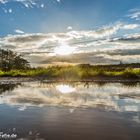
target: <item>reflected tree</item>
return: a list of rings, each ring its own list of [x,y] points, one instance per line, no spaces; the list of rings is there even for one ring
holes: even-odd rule
[[[2,94],[7,91],[12,91],[13,90],[18,86],[22,84],[20,83],[9,83],[5,84],[0,84],[0,94]]]

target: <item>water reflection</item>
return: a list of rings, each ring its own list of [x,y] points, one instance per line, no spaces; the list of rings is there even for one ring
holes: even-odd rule
[[[61,84],[63,85],[58,85],[57,84],[56,89],[62,93],[70,93],[76,91],[76,89],[69,85]]]
[[[7,91],[11,91],[18,87],[18,86],[22,84],[20,83],[0,83],[0,94],[2,94]]]
[[[48,134],[52,137],[56,135],[55,139],[57,139],[57,135],[61,134],[65,131],[68,137],[64,137],[64,139],[70,138],[74,136],[76,140],[79,135],[79,140],[87,138],[80,135],[88,134],[91,137],[88,139],[94,139],[95,136],[98,137],[105,135],[107,140],[109,135],[111,137],[116,134],[116,137],[124,138],[124,133],[128,135],[128,131],[125,130],[129,128],[129,135],[131,135],[133,131],[135,137],[137,129],[137,137],[139,133],[139,128],[135,127],[134,128],[134,132],[131,128],[133,128],[130,124],[125,126],[125,120],[132,122],[136,122],[139,126],[140,122],[140,83],[133,84],[127,83],[91,83],[87,82],[83,83],[82,82],[70,83],[56,83],[34,82],[23,82],[22,84],[18,83],[1,83],[0,86],[1,99],[0,100],[0,112],[1,110],[0,119],[0,128],[4,128],[9,127],[16,128],[23,138],[30,139],[40,139],[39,133],[44,133],[44,138],[45,140]],[[23,134],[23,128],[24,128],[25,133],[29,135]],[[125,132],[121,132],[123,128]],[[99,138],[103,140],[103,137]],[[102,135],[99,134],[102,133]]]
[[[102,85],[95,83],[75,83],[71,84],[55,83],[50,83],[30,82],[19,84],[2,84],[0,85],[0,89],[1,93],[4,93],[2,98],[0,101],[1,104],[6,104],[12,106],[20,106],[19,110],[25,110],[27,107],[32,106],[39,106],[41,107],[47,105],[57,105],[75,107],[94,107],[103,108],[109,110],[113,110],[122,112],[126,111],[131,111],[135,112],[140,111],[140,95],[139,91],[140,87],[138,84],[135,86],[130,87],[120,83],[110,83]]]

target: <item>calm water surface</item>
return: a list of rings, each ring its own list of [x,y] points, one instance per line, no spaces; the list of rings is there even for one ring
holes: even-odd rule
[[[57,83],[37,82],[7,83],[3,82],[5,83],[0,83],[0,132],[8,134],[17,134],[17,140],[140,140],[140,83],[79,83]]]

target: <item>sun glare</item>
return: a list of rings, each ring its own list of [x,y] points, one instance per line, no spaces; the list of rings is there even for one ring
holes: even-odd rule
[[[64,93],[70,93],[75,91],[76,89],[68,85],[57,85],[56,88],[59,92]]]
[[[62,43],[62,44],[54,49],[55,56],[56,55],[68,55],[72,54],[75,50],[75,48],[68,45],[64,43]]]

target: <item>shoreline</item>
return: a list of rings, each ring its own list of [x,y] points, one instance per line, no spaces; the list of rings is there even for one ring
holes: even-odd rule
[[[0,77],[0,83],[5,82],[33,82],[37,81],[49,83],[64,82],[96,82],[111,83],[128,83],[126,82],[131,83],[129,82],[133,83],[140,82],[140,78],[135,78],[137,79],[131,78],[126,78],[118,77],[120,78],[116,77],[118,78],[114,77],[99,77],[78,79],[67,79],[55,78],[39,77]]]

